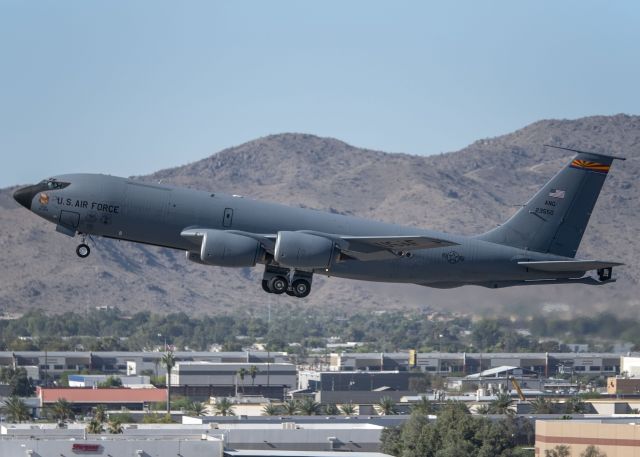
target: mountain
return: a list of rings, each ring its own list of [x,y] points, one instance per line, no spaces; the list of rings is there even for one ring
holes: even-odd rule
[[[629,313],[637,312],[640,274],[634,264],[640,245],[638,240],[640,195],[636,186],[640,153],[640,115],[592,116],[575,120],[543,120],[504,136],[479,140],[460,151],[432,156],[418,156],[361,149],[335,139],[292,133],[267,136],[220,152],[199,161],[135,179],[238,194],[248,197],[467,235],[483,232],[503,221],[569,160],[573,153],[542,146],[552,144],[628,157],[626,162],[614,162],[579,250],[578,257],[618,260],[628,264],[615,270],[618,283],[594,288],[582,285],[536,286],[496,290],[468,287],[444,291],[409,285],[389,285],[316,277],[312,294],[304,300],[266,294],[260,288],[261,268],[235,270],[202,266],[187,262],[182,252],[97,238],[90,257],[81,261],[74,253],[78,240],[56,233],[52,225],[19,207],[11,197],[14,188],[0,189],[0,247],[4,254],[0,259],[0,312],[19,312],[38,307],[54,312],[91,309],[95,306],[115,306],[132,311],[146,309],[161,312],[215,313],[239,306],[248,312],[263,313],[269,304],[288,303],[302,308],[327,307],[339,310],[432,307],[483,313],[533,313],[546,310],[584,313],[605,309]]]

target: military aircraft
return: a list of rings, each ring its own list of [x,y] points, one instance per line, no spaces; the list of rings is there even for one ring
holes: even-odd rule
[[[93,235],[183,250],[188,260],[201,264],[225,267],[252,267],[258,264],[265,264],[262,287],[268,293],[305,297],[310,293],[313,274],[381,282],[410,283],[439,288],[473,285],[496,288],[520,285],[576,283],[598,285],[613,282],[612,267],[623,264],[609,261],[578,260],[574,258],[600,191],[614,159],[624,158],[560,147],[578,154],[504,224],[478,236],[461,236],[253,200],[236,195],[198,191],[97,174],[70,174],[56,176],[17,190],[13,195],[16,201],[39,216],[55,224],[57,231],[70,236],[80,235],[82,241],[75,251],[80,258],[87,257],[91,253],[85,237]],[[597,278],[586,274],[593,270],[597,271]]]

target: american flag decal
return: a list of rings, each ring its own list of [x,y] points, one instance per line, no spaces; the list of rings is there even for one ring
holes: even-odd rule
[[[556,189],[552,189],[548,196],[554,198],[564,199],[566,191],[564,190]]]
[[[592,171],[600,173],[607,174],[610,168],[610,165],[603,164],[596,162],[578,159],[572,161],[570,167],[575,168]]]

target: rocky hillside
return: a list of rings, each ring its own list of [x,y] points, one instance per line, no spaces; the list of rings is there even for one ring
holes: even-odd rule
[[[345,310],[419,306],[444,307],[482,313],[531,311],[549,309],[582,312],[607,308],[633,313],[638,302],[640,276],[634,262],[640,246],[636,235],[640,226],[637,178],[640,155],[640,116],[614,115],[568,120],[542,120],[505,136],[480,140],[458,152],[424,157],[360,149],[337,140],[302,134],[273,135],[224,150],[197,162],[165,170],[138,179],[167,182],[199,189],[236,193],[255,198],[463,234],[483,232],[506,218],[571,158],[572,153],[543,147],[546,143],[625,156],[628,161],[614,163],[578,254],[582,257],[621,260],[628,265],[617,270],[618,284],[599,287],[572,285],[516,288],[494,291],[473,287],[442,291],[415,286],[381,284],[317,278],[312,294],[305,300],[265,294],[260,287],[261,268],[234,270],[188,264],[181,252],[99,239],[89,259],[79,260],[73,251],[78,241],[54,232],[54,227],[18,206],[11,198],[12,189],[0,190],[0,247],[4,254],[0,260],[0,311],[17,312],[36,307],[57,311],[90,308],[101,305],[118,306],[124,309],[210,313],[240,306],[251,312],[263,312],[268,302],[292,301],[302,307],[327,307]]]

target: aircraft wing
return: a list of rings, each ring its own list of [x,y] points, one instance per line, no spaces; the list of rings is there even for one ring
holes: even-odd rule
[[[579,272],[609,268],[622,265],[623,263],[591,260],[563,260],[559,261],[520,261],[518,264],[531,269],[546,272]]]
[[[459,243],[444,239],[420,235],[360,236],[342,235],[311,231],[301,231],[306,233],[327,238],[333,240],[343,253],[358,260],[379,260],[397,257],[399,251],[407,252],[422,249],[428,249],[458,245]],[[274,252],[277,234],[262,234],[233,230],[229,230],[228,232],[254,238],[261,243],[270,254]],[[196,242],[201,242],[203,228],[189,228],[182,231],[181,235]]]

